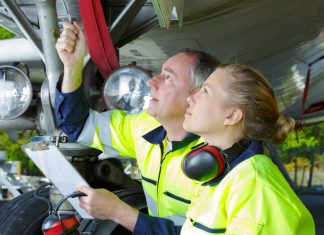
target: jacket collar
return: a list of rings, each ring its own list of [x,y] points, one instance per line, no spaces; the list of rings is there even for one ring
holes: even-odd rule
[[[167,132],[166,131],[163,127],[164,126],[160,126],[150,131],[142,136],[145,140],[152,144],[161,144],[166,137]],[[186,146],[195,140],[199,139],[200,137],[197,135],[191,133],[187,133],[187,134],[183,140],[179,141],[173,141],[171,142],[172,146],[172,151],[174,151],[182,148],[182,147]]]

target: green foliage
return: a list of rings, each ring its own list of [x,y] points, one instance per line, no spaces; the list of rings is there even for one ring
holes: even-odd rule
[[[8,39],[14,37],[14,34],[11,32],[0,26],[0,40],[4,39]]]
[[[316,154],[316,146],[324,146],[324,122],[314,125],[306,126],[296,132],[291,132],[288,137],[286,141],[282,144],[277,146],[281,157],[283,162],[286,163],[290,162],[294,156],[309,158],[311,154],[310,153],[311,149],[315,149],[312,153]]]
[[[22,168],[22,172],[23,174],[32,175],[41,175],[41,174],[37,167],[30,161],[28,157],[21,149],[21,145],[28,143],[30,141],[30,137],[35,135],[35,131],[18,131],[18,137],[17,141],[12,140],[8,135],[6,132],[0,130],[0,149],[4,150],[6,153],[6,160],[17,161],[21,161]]]
[[[317,137],[316,138],[317,142],[316,146],[324,146],[324,122],[323,122],[316,125],[307,126],[307,128],[303,128],[304,131],[306,135],[311,136]]]

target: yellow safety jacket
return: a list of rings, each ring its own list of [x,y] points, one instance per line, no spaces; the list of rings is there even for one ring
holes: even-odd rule
[[[291,188],[279,170],[267,156],[262,154],[256,154],[240,163],[234,168],[222,179],[218,185],[202,185],[196,181],[192,203],[187,214],[187,220],[181,230],[181,235],[205,235],[209,234],[248,235],[311,235],[315,234],[315,228],[312,216]]]
[[[145,112],[130,115],[118,110],[113,111],[101,113],[91,111],[84,127],[78,139],[78,142],[98,149],[110,155],[118,155],[136,158],[142,177],[142,183],[144,190],[150,215],[167,218],[173,221],[176,226],[182,225],[186,219],[185,214],[191,201],[193,186],[193,181],[186,177],[181,170],[181,160],[192,147],[203,141],[197,135],[190,134],[182,141],[176,142],[172,142],[172,150],[167,152],[167,144],[166,131],[155,119],[151,117]]]

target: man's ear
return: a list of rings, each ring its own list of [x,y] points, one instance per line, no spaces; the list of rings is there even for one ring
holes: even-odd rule
[[[225,120],[224,121],[224,125],[229,125],[227,126],[235,125],[243,119],[243,113],[241,109],[233,109],[229,111]]]

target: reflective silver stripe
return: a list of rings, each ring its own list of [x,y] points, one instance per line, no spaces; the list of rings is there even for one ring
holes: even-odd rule
[[[95,111],[90,109],[89,116],[85,124],[81,133],[78,138],[77,142],[78,142],[87,146],[92,146],[93,141],[97,126],[99,129],[99,136],[103,149],[106,154],[110,156],[114,156],[118,155],[118,151],[117,151],[111,147],[112,145],[110,127],[110,115],[111,111],[103,112],[99,113]]]
[[[175,226],[182,226],[186,220],[186,215],[184,214],[176,214],[172,215],[164,218],[172,220],[173,221]]]
[[[147,205],[150,212],[151,212],[150,215],[157,216],[158,216],[157,209],[157,204],[155,200],[147,193],[145,189],[144,188],[144,192],[146,199]],[[175,214],[164,218],[169,219],[173,221],[175,226],[182,226],[184,223],[186,219],[186,215],[184,214]]]
[[[145,187],[144,190],[143,189],[145,195],[148,208],[151,213],[151,215],[156,216],[158,216],[157,211],[157,204],[155,200],[146,192]]]

